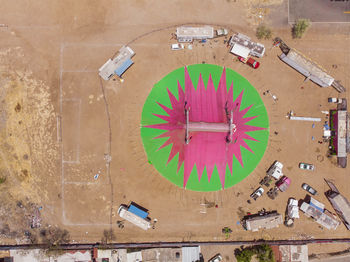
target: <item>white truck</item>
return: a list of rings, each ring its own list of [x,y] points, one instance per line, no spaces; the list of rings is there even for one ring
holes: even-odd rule
[[[285,222],[284,222],[287,227],[289,227],[293,226],[295,217],[296,218],[299,218],[299,213],[298,202],[296,199],[292,198],[290,198],[288,202],[286,213]]]
[[[254,191],[254,192],[249,196],[255,200],[261,196],[262,196],[263,192],[264,194],[264,189],[261,187],[260,187]]]
[[[219,36],[226,36],[228,34],[228,30],[224,28],[221,28],[216,30],[216,35]]]
[[[283,164],[280,162],[276,160],[270,167],[267,171],[267,175],[271,176],[277,180],[279,180],[283,175],[282,168],[283,170]]]
[[[171,50],[180,50],[184,49],[184,44],[178,43],[173,44],[171,46]]]

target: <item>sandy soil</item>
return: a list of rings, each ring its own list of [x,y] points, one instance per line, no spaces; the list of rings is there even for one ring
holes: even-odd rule
[[[335,232],[322,229],[302,214],[292,230],[285,227],[253,233],[244,231],[237,223],[247,212],[255,213],[264,207],[268,210],[276,209],[283,214],[289,197],[304,198],[305,193],[299,186],[305,181],[322,193],[316,198],[332,211],[331,206],[323,194],[327,187],[322,178],[333,179],[347,198],[347,176],[349,169],[335,168],[335,159],[326,159],[327,145],[316,143],[322,137],[322,123],[317,123],[313,129],[312,123],[292,122],[284,117],[291,108],[297,115],[324,117],[321,112],[335,106],[327,103],[327,97],[339,95],[333,88],[322,89],[310,82],[304,83],[302,76],[277,59],[280,49],[273,49],[270,41],[263,41],[267,50],[258,70],[254,70],[239,62],[229,53],[222,38],[203,44],[195,44],[193,50],[170,51],[171,35],[178,24],[197,23],[226,26],[231,33],[239,31],[254,37],[254,24],[251,20],[250,6],[245,1],[151,1],[99,1],[87,1],[61,1],[50,4],[45,1],[0,2],[3,12],[0,29],[1,115],[1,154],[0,171],[6,181],[1,186],[1,212],[2,242],[27,242],[24,231],[39,234],[40,229],[55,225],[70,232],[71,242],[86,242],[101,241],[103,230],[113,228],[116,241],[156,241],[225,240],[220,228],[230,226],[233,231],[229,240],[258,239],[291,239],[349,237],[343,224]],[[190,192],[179,188],[167,181],[148,163],[140,138],[140,119],[143,104],[153,85],[166,74],[179,67],[203,61],[229,67],[246,77],[260,93],[269,90],[279,98],[275,104],[270,96],[261,96],[269,113],[271,136],[267,150],[257,169],[244,181],[227,190],[209,193]],[[303,40],[292,40],[288,24],[274,28],[274,32],[292,46],[321,64],[349,89],[349,27],[345,25],[314,25]],[[247,201],[268,167],[276,158],[285,164],[285,174],[292,179],[292,186],[275,200],[270,200],[266,195],[249,205]],[[123,85],[117,81],[101,82],[97,73],[98,68],[126,42],[136,51],[135,64],[125,73]],[[132,200],[150,210],[150,217],[159,219],[155,229],[143,232],[129,224],[118,230],[116,211],[120,204],[126,204]],[[42,228],[29,230],[32,212],[41,206]],[[301,161],[315,163],[316,172],[301,172],[296,165]],[[206,214],[201,214],[201,204],[207,201],[216,202],[219,208],[208,208]],[[285,5],[276,0],[270,6],[272,13],[285,9]],[[340,95],[350,100],[349,93]],[[269,22],[267,13],[264,19]],[[100,178],[94,180],[96,173]]]

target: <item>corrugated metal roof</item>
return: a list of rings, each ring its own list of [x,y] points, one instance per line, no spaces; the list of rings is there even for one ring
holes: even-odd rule
[[[246,59],[249,55],[250,51],[251,50],[243,46],[236,43],[237,44],[234,44],[230,52],[234,54],[242,57]]]
[[[280,56],[279,56],[281,60],[289,65],[309,79],[322,87],[327,87],[331,86],[334,81],[334,78],[328,75],[326,72],[313,62],[302,55],[293,50],[290,50],[286,56],[283,52]]]
[[[115,71],[115,74],[119,76],[120,78],[121,76],[133,63],[134,62],[130,59],[128,59],[124,62],[123,61],[123,65],[122,63]]]
[[[200,255],[199,257],[200,251],[200,246],[195,246],[197,247],[182,247],[182,261],[185,262],[192,262],[199,261]]]
[[[148,217],[148,213],[143,210],[142,210],[139,208],[131,204],[128,209],[128,211],[133,213],[138,216],[144,219]]]

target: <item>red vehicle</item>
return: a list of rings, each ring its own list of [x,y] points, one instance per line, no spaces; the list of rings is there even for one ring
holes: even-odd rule
[[[241,61],[243,63],[247,64],[255,69],[257,69],[260,65],[260,63],[252,58],[250,58],[250,57],[246,59],[242,57],[238,56],[239,61]]]

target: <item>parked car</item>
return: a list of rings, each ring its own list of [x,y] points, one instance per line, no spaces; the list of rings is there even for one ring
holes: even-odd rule
[[[258,189],[253,192],[253,193],[249,196],[255,200],[259,197],[262,196],[263,192],[264,194],[264,189],[261,187],[258,188]]]
[[[222,257],[221,254],[218,254],[214,256],[214,257],[207,261],[210,262],[218,262],[222,261]]]
[[[329,99],[328,97],[328,102],[331,103],[342,103],[342,98],[334,98],[330,97]]]
[[[315,167],[313,164],[301,163],[303,162],[299,163],[299,168],[302,169],[307,170],[314,171]]]
[[[172,50],[179,50],[184,49],[184,45],[183,44],[175,43],[177,44],[172,44],[171,47]]]
[[[260,63],[254,59],[249,57],[249,58],[246,59],[242,57],[238,56],[238,60],[242,62],[243,63],[247,64],[255,69],[257,69],[260,65]]]
[[[302,188],[308,192],[313,195],[316,195],[317,193],[317,191],[309,185],[305,183],[303,183],[302,186]]]

